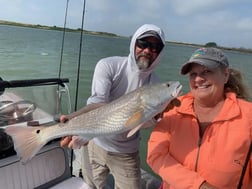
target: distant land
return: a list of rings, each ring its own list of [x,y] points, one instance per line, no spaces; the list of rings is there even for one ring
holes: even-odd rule
[[[10,21],[0,20],[0,25],[9,25],[22,27],[26,27],[39,29],[52,30],[64,31],[65,30],[67,32],[81,32],[81,28],[76,29],[66,28],[54,26],[46,26],[38,24],[31,24],[14,22]],[[192,46],[197,47],[208,46],[210,43],[213,47],[217,47],[226,50],[234,51],[238,51],[246,53],[252,53],[252,49],[249,49],[241,47],[242,48],[226,47],[219,46],[214,42],[208,42],[207,44],[201,45],[203,44],[199,44],[185,43],[181,42],[167,41],[167,42],[176,44],[181,45]],[[107,32],[93,31],[83,30],[84,35],[85,34],[96,35],[100,35],[112,37],[124,37],[125,39],[125,36],[120,36],[116,34]]]
[[[38,24],[37,25],[33,24],[20,23],[16,22],[0,20],[0,25],[8,25],[24,27],[34,28],[39,29],[52,30],[56,30],[70,32],[80,32],[81,30],[81,28],[77,29],[65,28],[54,26],[46,26]],[[106,32],[101,32],[91,31],[83,30],[83,33],[94,35],[104,35],[114,37],[120,37],[115,34]]]

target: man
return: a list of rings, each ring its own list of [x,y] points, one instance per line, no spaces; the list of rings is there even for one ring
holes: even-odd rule
[[[144,85],[159,82],[158,77],[153,72],[160,61],[161,55],[165,45],[165,38],[162,29],[152,24],[145,24],[138,29],[132,37],[130,45],[130,52],[128,57],[121,57],[117,56],[101,59],[97,64],[94,72],[92,84],[92,94],[87,101],[88,106],[79,112],[84,112],[92,106],[100,106],[96,103],[108,103],[118,98],[123,95],[132,91]],[[126,188],[135,189],[141,188],[141,180],[139,151],[139,145],[140,141],[139,132],[128,138],[126,138],[128,132],[112,136],[95,138],[88,144],[89,157],[92,170],[93,181],[91,182],[87,180],[85,181],[93,188],[104,188],[108,174],[110,173],[113,175],[115,182],[115,188],[126,189]],[[70,138],[66,138],[62,141],[62,145],[67,144],[70,146],[75,142]],[[146,125],[153,125],[153,122],[149,121]],[[81,141],[76,139],[77,143]]]

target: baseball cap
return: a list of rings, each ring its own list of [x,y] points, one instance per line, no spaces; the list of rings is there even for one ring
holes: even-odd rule
[[[161,39],[158,33],[154,31],[150,30],[151,31],[148,31],[139,36],[137,39],[142,39],[148,37],[154,37],[160,40],[161,40]]]
[[[229,65],[228,60],[225,54],[219,49],[211,47],[207,47],[209,48],[202,48],[198,49],[193,53],[188,62],[187,62],[182,66],[181,70],[181,74],[183,75],[187,74],[190,70],[190,67],[192,63],[196,63],[211,69],[215,68],[221,65],[228,67]]]

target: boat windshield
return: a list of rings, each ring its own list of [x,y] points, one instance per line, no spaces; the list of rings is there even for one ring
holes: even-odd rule
[[[41,86],[22,87],[14,88],[6,88],[0,95],[0,154],[5,154],[4,152],[8,150],[14,146],[11,139],[4,131],[5,126],[11,127],[12,125],[29,126],[49,125],[57,122],[60,114],[65,114],[71,111],[69,106],[66,105],[70,103],[66,101],[70,100],[69,93],[66,92],[67,85],[62,86],[60,85],[45,85]]]

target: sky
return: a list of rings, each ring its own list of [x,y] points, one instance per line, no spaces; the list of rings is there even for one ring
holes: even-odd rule
[[[84,30],[107,32],[123,36],[130,36],[143,24],[154,24],[162,28],[166,37],[166,41],[171,41],[187,43],[200,44],[204,45],[209,42],[215,42],[219,46],[241,48],[252,48],[252,0],[86,0],[84,16]],[[0,0],[0,20],[4,20],[24,23],[63,27],[65,22],[66,5],[68,1],[68,7],[66,23],[66,27],[76,29],[81,28],[83,11],[84,0]]]

